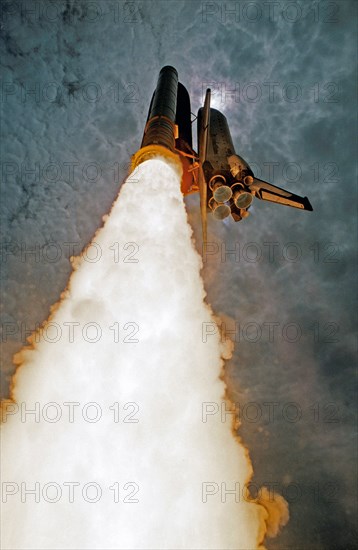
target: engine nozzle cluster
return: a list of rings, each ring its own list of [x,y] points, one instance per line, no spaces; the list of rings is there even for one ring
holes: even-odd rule
[[[241,181],[235,181],[234,183],[228,184],[227,179],[223,174],[215,174],[209,181],[209,187],[212,192],[212,196],[209,201],[208,205],[213,214],[214,218],[218,220],[222,220],[229,216],[230,214],[235,213],[235,219],[241,219],[246,217],[250,214],[246,210],[251,206],[254,196],[253,192],[249,191],[250,186],[253,182],[253,178],[251,176],[247,176]]]

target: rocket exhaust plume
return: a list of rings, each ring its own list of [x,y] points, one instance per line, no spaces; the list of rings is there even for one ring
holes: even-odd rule
[[[2,449],[2,546],[8,549],[226,549],[258,549],[268,526],[273,535],[287,520],[287,507],[283,500],[274,500],[264,493],[261,501],[249,499],[246,487],[252,472],[246,450],[233,435],[229,414],[226,422],[212,412],[224,401],[225,387],[220,375],[224,360],[230,353],[230,346],[222,344],[209,306],[204,303],[205,293],[200,275],[201,261],[193,246],[180,187],[180,175],[176,165],[160,157],[141,164],[123,186],[110,214],[81,259],[76,260],[74,272],[60,303],[40,331],[32,336],[31,345],[15,357],[19,367],[13,379],[12,402],[3,403]]]

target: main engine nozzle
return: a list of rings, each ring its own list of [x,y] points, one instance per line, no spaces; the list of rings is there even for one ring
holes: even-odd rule
[[[251,204],[253,200],[253,195],[245,190],[243,185],[241,183],[237,183],[232,186],[233,198],[236,207],[240,209],[244,209],[248,208]]]
[[[213,196],[209,201],[208,206],[209,204],[209,207],[212,211],[214,218],[218,220],[222,220],[229,216],[231,213],[231,209],[229,205],[224,203],[220,203],[215,200]]]
[[[219,174],[212,177],[209,182],[209,187],[212,191],[214,200],[219,203],[223,203],[229,201],[232,196],[232,191],[230,187],[226,185],[226,178],[222,175]]]

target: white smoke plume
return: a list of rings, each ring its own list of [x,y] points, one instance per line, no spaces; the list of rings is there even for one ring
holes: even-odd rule
[[[194,248],[180,188],[180,173],[162,158],[144,162],[123,186],[109,216],[82,257],[74,262],[75,270],[60,302],[40,331],[32,336],[30,345],[15,358],[19,366],[13,381],[11,402],[3,403],[2,449],[2,547],[8,549],[209,549],[257,549],[269,523],[270,509],[277,511],[272,534],[287,520],[287,507],[281,500],[279,509],[269,498],[261,504],[248,498],[246,487],[252,472],[246,450],[233,435],[229,414],[226,421],[212,412],[224,402],[225,386],[220,376],[224,360],[230,353],[230,346],[222,344],[210,308],[204,303],[205,292],[200,274],[201,260]]]

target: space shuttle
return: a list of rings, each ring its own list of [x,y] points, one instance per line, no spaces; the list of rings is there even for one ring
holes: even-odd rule
[[[226,117],[218,110],[210,107],[211,91],[207,88],[204,103],[193,122],[197,121],[197,153],[192,146],[192,127],[190,97],[186,88],[178,80],[178,73],[174,67],[166,66],[161,69],[155,90],[152,97],[140,149],[131,158],[131,173],[141,162],[159,156],[166,157],[182,167],[181,191],[185,195],[198,192],[200,196],[200,204],[203,238],[203,242],[207,242],[207,213],[212,214],[215,219],[222,220],[230,216],[237,222],[249,216],[249,210],[254,198],[305,210],[312,211],[312,207],[307,197],[302,197],[255,177],[248,163],[240,156],[235,151]]]

